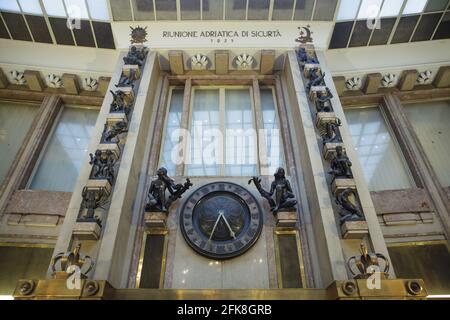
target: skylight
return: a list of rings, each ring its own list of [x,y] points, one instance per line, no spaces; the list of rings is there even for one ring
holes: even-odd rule
[[[20,7],[21,7],[23,12],[26,13],[33,14],[37,14],[42,15],[42,8],[41,8],[39,0],[19,0]]]
[[[43,0],[44,7],[46,12],[49,16],[64,17],[68,16],[67,15],[62,0]]]
[[[383,5],[380,16],[383,17],[388,17],[397,16],[400,12],[401,9],[404,2],[404,0],[385,0],[383,4]]]
[[[423,12],[424,9],[427,2],[427,0],[408,0],[408,1],[403,11],[403,14],[414,14]]]
[[[89,8],[89,12],[92,19],[97,20],[109,21],[110,19],[109,11],[108,9],[107,0],[87,0],[87,3]]]
[[[382,0],[363,0],[358,14],[358,19],[361,19],[376,18],[379,14],[382,3]]]
[[[16,12],[20,12],[21,11],[19,6],[17,2],[14,0],[15,1],[7,0],[0,0],[0,9],[3,10]]]
[[[351,20],[355,19],[357,13],[359,8],[360,0],[354,1],[356,0],[342,0],[340,4],[339,10],[338,12],[337,19],[338,21],[343,20]]]
[[[68,15],[72,18],[87,19],[89,19],[89,15],[87,9],[86,4],[84,0],[64,0],[67,10]]]

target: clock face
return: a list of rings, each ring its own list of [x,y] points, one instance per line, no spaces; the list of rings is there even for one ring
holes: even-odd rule
[[[203,186],[193,193],[186,201],[180,215],[180,223],[182,234],[189,245],[200,254],[213,259],[227,259],[240,255],[249,249],[257,240],[262,230],[263,218],[259,205],[251,193],[241,186],[226,182],[218,182]]]

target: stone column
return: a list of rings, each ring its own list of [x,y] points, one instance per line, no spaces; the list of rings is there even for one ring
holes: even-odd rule
[[[160,71],[157,61],[157,53],[149,52],[146,57],[146,61],[140,75],[140,82],[138,90],[135,94],[132,115],[129,121],[125,144],[121,153],[120,161],[106,213],[102,220],[102,226],[98,239],[83,239],[77,238],[77,242],[82,242],[82,253],[91,256],[95,263],[94,270],[88,275],[92,279],[109,281],[113,286],[120,287],[122,274],[122,270],[130,261],[123,261],[128,243],[128,237],[131,229],[137,226],[132,226],[132,205],[135,198],[139,176],[144,156],[145,143],[148,133],[149,124],[153,109],[153,101],[159,93],[156,88],[158,84]],[[80,214],[80,208],[82,201],[82,190],[88,183],[92,167],[89,163],[89,156],[87,155],[80,172],[53,255],[63,252],[71,251],[75,238],[73,234]],[[98,149],[110,111],[113,96],[108,93],[103,102],[91,139],[88,150],[93,153]],[[108,89],[114,92],[119,89],[114,86],[119,83],[124,67],[123,57],[128,53],[124,52],[120,55]],[[48,277],[52,276],[51,268],[48,269]]]
[[[142,167],[150,122],[153,112],[157,108],[153,105],[159,93],[157,89],[160,78],[160,72],[155,53],[150,51],[142,74],[140,86],[135,101],[132,119],[130,123],[125,147],[122,155],[120,167],[116,180],[115,189],[111,201],[104,232],[96,261],[95,272],[93,278],[97,280],[106,280],[115,287],[120,288],[123,281],[123,268],[128,269],[130,261],[124,261],[123,257],[127,255],[128,243],[131,228],[137,226],[131,226],[132,216],[132,207],[134,203]]]
[[[324,53],[320,51],[315,51],[319,61],[322,72],[325,73],[325,82],[333,95],[332,104],[335,115],[341,120],[342,124],[339,128],[345,148],[346,152],[352,163],[352,171],[354,176],[354,180],[360,200],[364,215],[368,225],[369,233],[368,239],[372,248],[373,252],[380,253],[389,259],[389,254],[387,248],[370,194],[357,153],[353,145],[352,138],[340,100],[332,78],[332,74],[328,68]],[[342,240],[345,251],[347,257],[358,253],[358,242],[354,240]],[[393,267],[391,266],[389,274],[391,278],[395,278],[395,273]]]
[[[310,210],[313,230],[320,270],[315,271],[321,273],[322,287],[327,287],[332,281],[348,279],[343,251],[333,208],[332,201],[322,161],[322,154],[320,150],[307,95],[295,51],[288,51],[285,71],[287,90],[289,91],[291,108],[292,122],[298,142],[301,147],[299,152],[304,173],[305,186]]]

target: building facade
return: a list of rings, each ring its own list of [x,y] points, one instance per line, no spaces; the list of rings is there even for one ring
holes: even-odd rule
[[[59,298],[296,298],[301,299],[450,297],[450,173],[448,161],[450,154],[450,81],[449,0],[410,1],[331,1],[173,0],[161,1],[19,1],[0,3],[0,155],[0,296],[21,299]],[[382,287],[372,288],[367,283],[379,281]]]

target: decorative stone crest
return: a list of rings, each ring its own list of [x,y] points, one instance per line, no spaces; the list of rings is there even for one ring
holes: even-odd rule
[[[298,27],[299,32],[299,36],[295,41],[302,44],[312,43],[313,41],[312,34],[313,34],[311,30],[310,29],[310,25],[305,26],[307,27]]]
[[[360,243],[360,256],[353,256],[348,260],[347,264],[350,271],[354,277],[354,279],[367,279],[379,271],[380,276],[385,279],[388,277],[388,273],[390,268],[389,260],[382,254],[378,253],[369,253],[368,249],[364,243]]]
[[[108,201],[109,194],[106,188],[99,187],[97,188],[84,187],[82,191],[82,199],[83,199],[81,207],[81,212],[86,212],[76,221],[81,222],[94,222],[100,225],[100,220],[95,215],[96,209],[103,207]]]
[[[147,31],[147,27],[143,28],[139,26],[138,26],[135,28],[134,28],[130,26],[131,32],[130,37],[131,35],[131,44],[135,44],[139,43],[140,44],[144,43],[148,41],[146,38],[148,34]]]
[[[94,263],[91,257],[87,255],[80,255],[81,246],[81,242],[71,251],[64,253],[58,253],[51,261],[51,270],[52,268],[54,278],[58,279],[65,278],[77,272],[79,272],[82,278],[87,278],[87,274],[93,269]],[[85,269],[83,272],[83,267]],[[58,265],[58,261],[59,263],[59,268]]]

